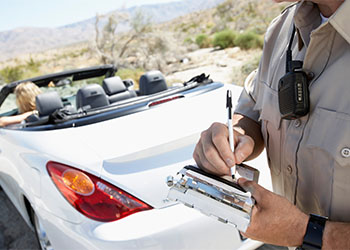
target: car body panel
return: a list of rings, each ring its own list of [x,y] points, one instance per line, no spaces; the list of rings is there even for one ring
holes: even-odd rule
[[[74,224],[56,218],[51,214],[44,212],[42,216],[49,235],[55,235],[55,239],[52,243],[59,249],[185,249],[239,249],[242,245],[238,231],[234,229],[231,225],[223,224],[203,215],[192,209],[180,205],[176,205],[169,208],[152,210],[139,213],[127,217],[122,220],[110,223],[97,223],[93,221],[86,221],[80,224]],[[262,244],[248,239],[244,243],[250,247],[241,249],[254,249]],[[169,218],[169,214],[174,215]]]
[[[185,97],[151,107],[145,106],[143,110],[118,117],[82,126],[57,129],[36,131],[0,128],[0,184],[29,225],[31,223],[23,197],[27,199],[46,229],[49,237],[56,249],[239,249],[253,249],[262,243],[249,240],[241,241],[238,231],[232,226],[219,222],[183,205],[166,200],[168,189],[165,177],[175,174],[186,165],[193,164],[192,154],[201,132],[209,127],[214,122],[226,123],[226,90],[231,89],[233,93],[233,100],[237,101],[242,88],[237,86],[220,84],[213,87],[202,87],[200,94],[194,90]],[[46,164],[50,161],[59,162],[94,175],[125,191],[153,207],[151,210],[136,213],[114,222],[103,223],[89,219],[81,214],[70,205],[58,190],[48,174]],[[266,158],[259,158],[256,162],[258,168],[266,166]]]

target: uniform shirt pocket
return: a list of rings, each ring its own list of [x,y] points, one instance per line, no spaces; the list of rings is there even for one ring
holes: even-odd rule
[[[279,175],[281,170],[281,164],[280,160],[281,154],[281,132],[280,130],[281,120],[278,103],[278,95],[276,91],[265,84],[261,84],[263,87],[262,91],[260,92],[254,109],[259,110],[260,114],[259,119],[261,122],[261,128],[264,141],[268,156],[269,164],[272,171],[275,175]]]
[[[309,136],[306,142],[306,146],[313,159],[313,166],[308,166],[313,168],[316,177],[314,186],[321,190],[318,198],[320,204],[325,203],[320,207],[326,208],[325,204],[330,203],[327,212],[331,220],[345,221],[350,222],[350,171],[350,115],[345,113],[336,112],[322,108],[317,108],[310,130]],[[330,197],[326,197],[328,192]],[[328,202],[321,202],[328,200]]]
[[[321,108],[316,109],[316,115],[312,125],[311,131],[308,139],[307,144],[309,147],[313,147],[323,151],[331,157],[339,166],[346,167],[350,167],[350,116],[349,114],[337,112]]]

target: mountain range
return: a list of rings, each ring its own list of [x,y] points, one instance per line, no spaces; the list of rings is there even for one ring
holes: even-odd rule
[[[96,17],[92,17],[86,20],[55,28],[48,28],[22,27],[7,31],[0,32],[0,61],[3,61],[24,54],[39,52],[49,49],[61,47],[72,44],[95,39],[94,38],[95,30],[95,23]],[[124,12],[132,16],[138,11],[140,11],[150,17],[153,23],[158,23],[165,22],[186,14],[214,7],[226,0],[183,0],[169,3],[145,5],[137,7],[132,7],[127,9],[111,10],[108,14],[112,14],[115,12]],[[128,29],[125,26],[123,30]]]

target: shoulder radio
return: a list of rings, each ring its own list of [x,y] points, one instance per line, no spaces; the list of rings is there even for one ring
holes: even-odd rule
[[[288,47],[286,54],[286,74],[279,80],[278,91],[279,107],[282,118],[289,120],[296,119],[306,115],[309,111],[310,107],[309,100],[309,88],[308,78],[306,74],[302,69],[303,65],[303,61],[292,60],[292,51],[291,49],[296,29],[293,23],[293,30]]]

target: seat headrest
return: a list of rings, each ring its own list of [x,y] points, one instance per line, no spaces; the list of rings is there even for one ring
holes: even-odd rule
[[[55,111],[64,107],[61,99],[58,93],[54,91],[50,92],[42,93],[36,96],[36,107],[39,113],[39,117],[46,116],[47,116],[51,114]]]
[[[104,90],[103,89],[99,84],[92,84],[84,87],[78,90],[76,97],[76,105],[77,109],[89,106],[89,108],[96,108],[109,105],[109,101]]]
[[[167,85],[165,79],[163,75],[160,71],[151,71],[144,74],[140,77],[139,86],[140,84],[140,94],[143,95],[148,95],[163,91],[167,89]]]
[[[115,76],[113,77],[107,78],[103,80],[102,86],[108,96],[113,95],[127,90],[127,89],[124,83],[120,77],[119,76]]]

